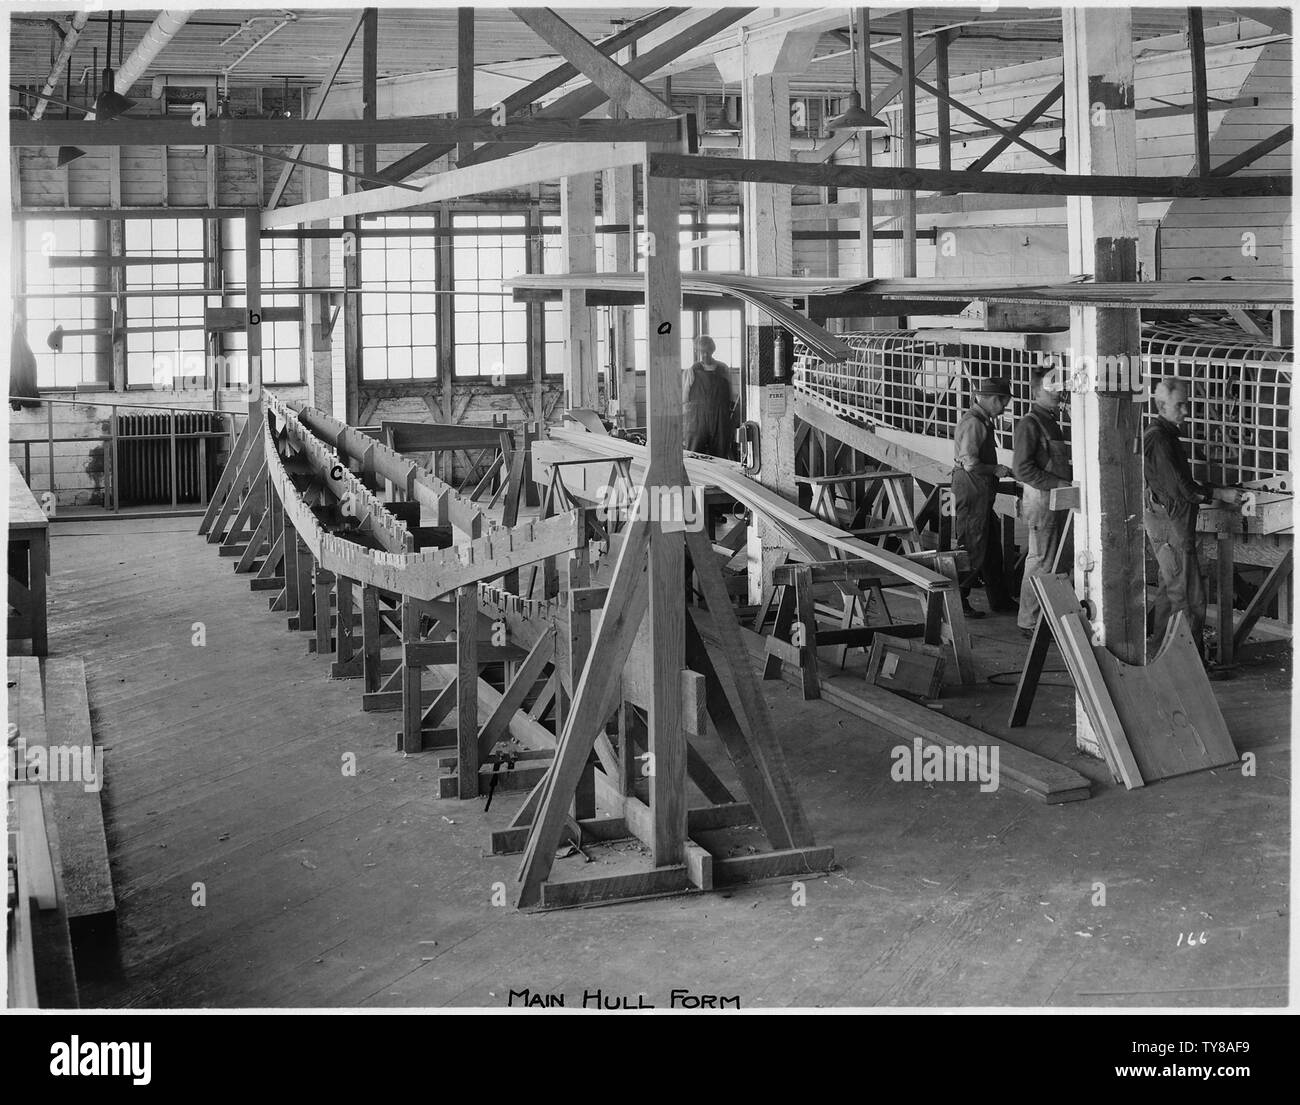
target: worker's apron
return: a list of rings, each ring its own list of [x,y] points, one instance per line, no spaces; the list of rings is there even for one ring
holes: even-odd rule
[[[1054,513],[1050,507],[1050,491],[1040,490],[1025,484],[1022,494],[1020,513],[1022,522],[1028,527],[1042,526],[1050,522]],[[1051,474],[1063,479],[1072,479],[1072,465],[1070,445],[1064,441],[1048,440],[1049,458],[1046,470]],[[1041,427],[1046,431],[1042,421],[1036,419]],[[1033,417],[1032,411],[1027,417]]]

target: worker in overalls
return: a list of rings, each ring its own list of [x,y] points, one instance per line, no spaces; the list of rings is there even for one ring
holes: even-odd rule
[[[1014,428],[1012,474],[1023,486],[1019,515],[1028,532],[1028,544],[1019,599],[1018,625],[1025,637],[1032,636],[1039,611],[1039,603],[1031,581],[1034,576],[1051,574],[1068,512],[1050,510],[1050,492],[1053,488],[1070,486],[1072,482],[1071,454],[1059,424],[1059,411],[1065,392],[1052,369],[1038,368],[1031,373],[1032,407]]]
[[[1015,609],[1005,583],[1000,529],[994,508],[999,479],[1011,475],[1011,469],[998,463],[994,430],[995,424],[1011,403],[1011,387],[1008,379],[986,379],[979,384],[975,401],[957,424],[954,441],[955,465],[952,474],[952,491],[954,503],[954,535],[958,545],[968,553],[969,569],[959,582],[964,613],[970,617],[981,618],[986,615],[972,606],[969,600],[970,592],[979,580],[983,580],[991,611],[1005,613]]]
[[[1240,498],[1235,489],[1219,488],[1194,480],[1180,435],[1189,410],[1186,386],[1175,380],[1162,381],[1154,390],[1158,417],[1143,435],[1144,474],[1145,478],[1144,528],[1158,567],[1158,589],[1153,612],[1152,651],[1162,644],[1170,620],[1179,611],[1184,612],[1198,651],[1203,652],[1202,630],[1206,608],[1206,598],[1197,551],[1196,524],[1200,506],[1219,499],[1232,503]]]
[[[733,406],[728,365],[713,358],[716,347],[714,340],[705,334],[695,339],[696,360],[683,374],[683,448],[689,451],[716,457],[730,458],[733,433]]]

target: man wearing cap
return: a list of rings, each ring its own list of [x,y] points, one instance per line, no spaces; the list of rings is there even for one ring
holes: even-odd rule
[[[1017,620],[1024,636],[1031,636],[1039,613],[1039,604],[1032,585],[1033,576],[1051,573],[1067,512],[1050,510],[1050,490],[1071,485],[1072,465],[1069,445],[1065,441],[1058,419],[1060,404],[1065,392],[1059,385],[1054,369],[1038,368],[1031,375],[1033,403],[1028,413],[1015,425],[1012,475],[1023,487],[1020,509],[1021,519],[1029,532]]]
[[[998,463],[994,433],[995,424],[1011,402],[1010,380],[996,378],[983,380],[978,386],[976,400],[957,424],[954,442],[955,465],[951,476],[955,513],[955,539],[968,553],[969,571],[959,582],[964,612],[971,617],[983,617],[984,613],[971,606],[969,596],[976,581],[982,578],[991,609],[996,612],[1009,612],[1015,608],[1005,584],[1001,540],[994,507],[999,479],[1011,475],[1011,469]]]
[[[1159,416],[1143,434],[1145,490],[1144,528],[1159,569],[1158,591],[1154,605],[1154,621],[1151,642],[1156,649],[1162,643],[1170,620],[1179,611],[1184,612],[1198,651],[1203,650],[1202,629],[1207,603],[1197,553],[1196,521],[1200,506],[1218,500],[1236,503],[1240,495],[1235,489],[1214,487],[1194,480],[1181,440],[1181,429],[1189,413],[1186,386],[1175,380],[1164,380],[1156,387],[1154,395]]]

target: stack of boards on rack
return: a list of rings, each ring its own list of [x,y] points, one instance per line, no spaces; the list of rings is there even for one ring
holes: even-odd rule
[[[1054,636],[1115,780],[1130,789],[1161,779],[1234,763],[1239,759],[1186,622],[1181,613],[1172,620],[1158,654],[1145,666],[1130,666],[1093,641],[1093,630],[1066,575],[1050,575],[1033,579],[1046,623]]]

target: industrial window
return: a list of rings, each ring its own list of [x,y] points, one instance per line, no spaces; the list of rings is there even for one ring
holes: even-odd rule
[[[204,288],[204,223],[203,219],[126,219],[124,225],[125,254],[129,258],[177,258],[177,264],[130,264],[124,269],[127,296],[126,386],[168,388],[199,385],[206,380],[204,321],[205,296],[166,294],[183,290],[198,290]]]
[[[681,263],[683,271],[737,272],[743,268],[738,212],[714,211],[702,215],[682,213],[681,222],[688,227],[682,233],[683,250]],[[716,343],[715,358],[735,368],[739,365],[742,353],[742,313],[738,306],[683,312],[683,365],[690,365],[694,359],[693,340],[698,334],[708,334]],[[688,249],[685,244],[692,241],[707,243]]]
[[[52,257],[79,254],[88,255],[103,249],[107,239],[107,223],[90,220],[28,220],[24,222],[26,290],[29,296],[25,301],[26,335],[37,361],[37,382],[40,387],[75,388],[111,378],[111,356],[105,355],[101,366],[97,346],[106,342],[105,336],[69,334],[63,338],[62,352],[51,351],[48,340],[57,325],[68,332],[108,325],[112,301],[99,299],[102,321],[96,322],[96,298],[74,294],[109,287],[106,270],[51,266]]]
[[[544,346],[544,370],[547,374],[562,375],[564,371],[564,338],[562,324],[562,305],[558,302],[546,302],[543,306]],[[562,274],[566,271],[563,259],[563,244],[560,232],[560,221],[551,217],[543,219],[542,258],[542,273],[547,274]]]
[[[388,216],[366,221],[363,227],[399,232],[385,237],[365,237],[360,244],[362,373],[367,381],[435,379],[437,374],[436,312],[436,266],[437,238],[427,232],[437,228],[435,216]]]
[[[475,228],[479,233],[453,237],[455,372],[461,378],[487,378],[495,380],[528,376],[528,321],[526,304],[514,302],[510,291],[502,289],[501,282],[528,272],[527,216],[523,214],[493,215],[453,215],[454,228]]]
[[[262,349],[261,369],[263,383],[270,386],[302,383],[302,324],[297,321],[260,322]],[[297,288],[300,283],[299,242],[288,238],[268,238],[261,241],[261,278],[263,306],[298,308],[304,303],[299,295],[275,295],[274,288]],[[226,286],[243,286],[246,279],[245,225],[241,218],[223,221],[222,235],[223,273]],[[241,330],[220,335],[219,351],[227,358],[226,381],[233,384],[248,383],[247,334]]]

